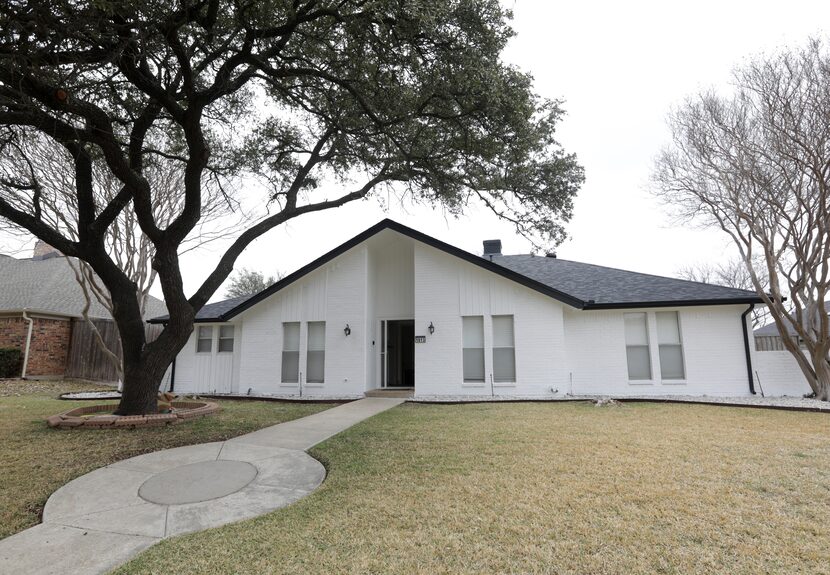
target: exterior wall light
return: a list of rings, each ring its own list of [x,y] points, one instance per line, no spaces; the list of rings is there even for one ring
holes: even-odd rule
[[[347,323],[344,329],[344,332],[345,336],[349,336],[351,334],[351,330],[349,324]]]
[[[428,330],[430,334],[434,334],[435,330],[435,327],[431,321],[428,327]]]

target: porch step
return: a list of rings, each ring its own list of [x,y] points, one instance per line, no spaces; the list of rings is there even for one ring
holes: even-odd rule
[[[365,397],[376,397],[399,398],[406,398],[413,397],[414,393],[414,388],[380,388],[371,390],[365,392]]]

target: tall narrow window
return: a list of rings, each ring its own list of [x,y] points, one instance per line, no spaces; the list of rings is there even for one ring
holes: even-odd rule
[[[308,322],[307,368],[307,372],[306,383],[324,383],[325,351],[325,322]]]
[[[213,326],[199,326],[197,332],[197,353],[212,353],[213,331]]]
[[[219,331],[218,352],[233,352],[234,346],[234,325],[225,325],[220,327]]]
[[[299,354],[300,332],[300,322],[284,322],[283,327],[282,374],[280,379],[285,383],[299,383]]]
[[[462,317],[463,373],[463,382],[485,382],[483,321],[483,316],[466,316]]]
[[[679,326],[678,313],[673,311],[670,312],[657,312],[656,316],[661,376],[662,379],[685,379],[685,372],[682,345]]]
[[[637,313],[625,313],[624,316],[627,360],[628,366],[628,376],[630,380],[648,380],[652,378],[646,313],[641,312]]]
[[[512,315],[492,316],[493,334],[493,378],[494,382],[516,382],[516,372],[514,338],[514,324]]]

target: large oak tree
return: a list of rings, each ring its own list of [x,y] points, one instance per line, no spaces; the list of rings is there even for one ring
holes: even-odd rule
[[[386,189],[458,213],[474,198],[514,224],[519,232],[552,244],[562,240],[575,193],[584,178],[580,166],[555,142],[554,131],[562,112],[559,103],[535,95],[530,76],[502,62],[501,54],[511,34],[508,14],[496,0],[429,0],[417,2],[370,0],[7,0],[0,9],[0,150],[5,158],[27,148],[20,144],[37,133],[72,160],[78,215],[74,235],[42,218],[44,188],[32,172],[0,182],[0,216],[89,265],[109,290],[124,352],[124,387],[119,414],[154,412],[160,378],[192,332],[194,317],[231,272],[238,256],[253,240],[294,217],[343,205]],[[263,190],[267,213],[239,233],[195,292],[184,293],[179,262],[180,247],[199,225],[207,186],[215,186],[231,198],[244,186]],[[148,344],[134,286],[105,248],[106,231],[128,206],[154,247],[153,265],[169,311],[169,320],[159,338]],[[145,171],[162,161],[181,171],[181,209],[163,224],[155,218],[151,180]],[[93,192],[92,173],[105,168],[121,184],[119,192],[102,203]]]

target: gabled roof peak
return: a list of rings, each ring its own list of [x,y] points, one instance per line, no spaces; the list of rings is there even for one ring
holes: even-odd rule
[[[204,306],[197,314],[196,321],[227,321],[384,230],[391,230],[487,270],[578,309],[602,309],[619,308],[760,303],[761,299],[751,292],[706,284],[706,289],[691,290],[680,288],[694,282],[621,270],[555,258],[530,255],[502,256],[491,258],[472,254],[393,220],[386,218],[255,295],[246,298],[240,303],[228,300]],[[156,323],[164,323],[166,316],[150,320]],[[595,270],[607,270],[601,274]]]

